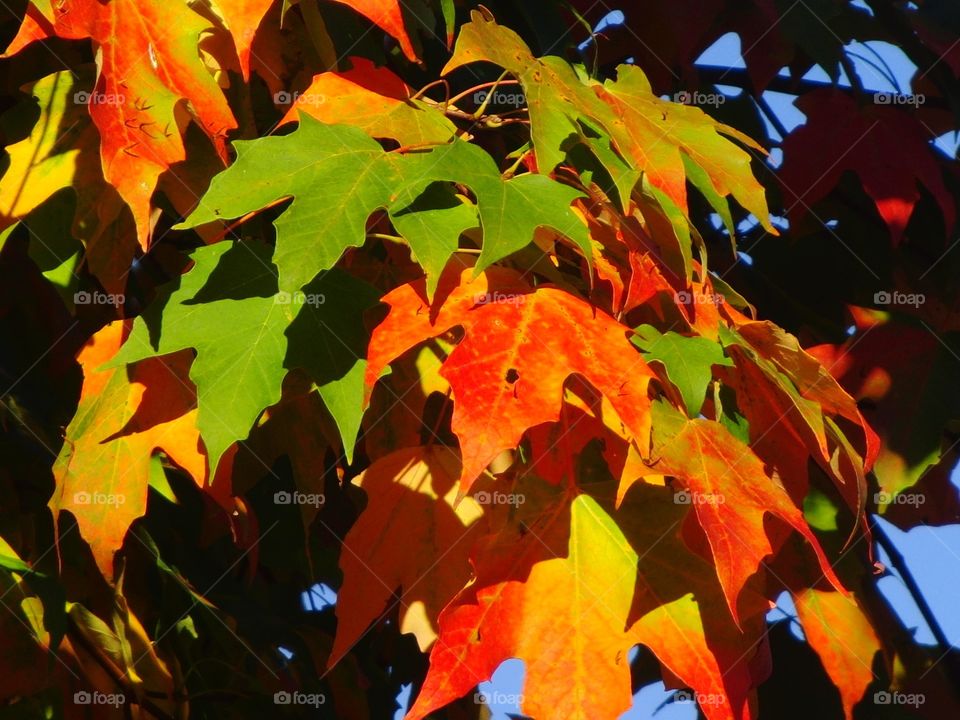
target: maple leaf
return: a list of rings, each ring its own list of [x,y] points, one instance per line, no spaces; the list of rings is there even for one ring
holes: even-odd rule
[[[605,506],[611,498],[599,501],[589,495],[537,497],[536,507],[521,506],[520,516],[480,547],[474,560],[478,577],[440,615],[440,635],[431,653],[430,670],[407,720],[419,720],[488,679],[501,661],[515,656],[527,664],[521,711],[532,717],[610,719],[619,717],[631,704],[628,653],[632,646],[640,642],[650,647],[667,669],[671,684],[684,683],[714,700],[702,708],[710,720],[752,717],[746,705],[753,683],[752,665],[763,625],[761,613],[751,617],[747,633],[738,630],[724,605],[723,594],[708,564],[685,548],[677,533],[688,507],[676,505],[663,488],[647,487],[620,512],[611,515]]]
[[[866,472],[872,467],[879,449],[877,436],[861,413],[854,400],[836,381],[819,361],[801,348],[796,339],[769,322],[747,321],[739,323],[736,331],[724,331],[744,341],[727,344],[727,351],[735,361],[736,373],[723,373],[724,382],[736,391],[737,403],[750,424],[751,444],[766,462],[777,469],[781,479],[795,498],[801,498],[807,493],[806,456],[799,446],[805,446],[813,458],[834,481],[842,496],[857,517],[861,517],[866,501]],[[863,432],[862,453],[856,449],[837,424],[837,419],[850,421]]]
[[[530,112],[532,138],[542,170],[552,170],[565,160],[568,141],[572,138],[587,144],[615,177],[624,174],[623,164],[642,172],[647,180],[666,195],[683,213],[687,213],[686,182],[689,178],[724,217],[730,213],[724,196],[731,195],[745,208],[756,215],[771,234],[777,231],[770,225],[764,192],[750,170],[751,157],[727,138],[731,137],[759,152],[760,148],[753,140],[730,127],[716,122],[697,108],[667,102],[654,95],[643,72],[636,66],[620,65],[617,80],[602,84],[582,79],[565,60],[554,56],[535,58],[520,36],[474,10],[470,22],[461,29],[453,56],[441,72],[445,75],[460,67],[478,61],[489,61],[502,67],[521,81]],[[592,140],[583,133],[580,123],[604,133],[606,140]],[[621,186],[621,204],[626,208],[633,182]],[[700,171],[688,172],[694,165]]]
[[[630,618],[629,633],[634,640],[650,648],[665,668],[664,681],[669,686],[680,684],[693,688],[700,703],[700,709],[709,720],[749,719],[756,717],[755,689],[765,678],[770,661],[768,648],[764,641],[767,602],[751,584],[742,591],[740,604],[744,611],[737,624],[728,609],[725,594],[713,565],[691,549],[680,531],[693,511],[687,506],[677,504],[675,495],[665,488],[639,484],[620,506],[615,518],[638,555],[637,583]]]
[[[587,219],[594,248],[594,264],[598,278],[611,286],[611,307],[613,311],[626,313],[642,305],[653,305],[656,313],[661,316],[661,308],[650,301],[662,292],[674,298],[678,292],[667,280],[664,273],[670,274],[670,270],[655,259],[655,254],[646,245],[637,232],[633,217],[617,227],[600,222],[588,214]]]
[[[435,618],[450,599],[459,592],[470,578],[469,553],[480,526],[477,522],[482,515],[479,506],[469,497],[456,506],[456,481],[460,475],[460,463],[450,449],[433,446],[400,450],[373,463],[355,482],[367,493],[368,504],[345,538],[340,555],[343,583],[338,593],[337,614],[337,633],[328,664],[332,666],[347,653],[373,620],[383,613],[397,588],[401,588],[401,632],[415,632],[421,650],[426,652],[436,639]],[[444,560],[438,563],[434,555],[442,547]]]
[[[647,325],[637,329],[638,337],[633,338],[633,342],[642,349],[650,348],[643,353],[648,362],[657,362],[665,368],[669,379],[677,386],[689,417],[693,418],[699,415],[705,398],[707,387],[713,376],[712,365],[732,365],[731,359],[724,357],[722,345],[705,338],[684,336],[674,332],[661,333],[651,326]]]
[[[399,209],[391,211],[390,218],[393,226],[400,235],[411,240],[412,258],[424,269],[429,297],[433,297],[445,267],[460,246],[460,236],[473,230],[471,237],[478,237],[481,223],[477,206],[442,183],[431,183],[425,186],[414,186],[407,192],[405,202],[397,202]]]
[[[612,109],[614,120],[611,135],[621,154],[630,159],[635,167],[643,171],[651,183],[662,191],[683,211],[687,212],[686,181],[690,181],[722,216],[729,216],[729,209],[724,198],[732,195],[745,209],[754,214],[771,234],[778,234],[770,224],[764,191],[754,177],[750,167],[752,157],[728,139],[732,137],[745,146],[761,153],[761,146],[744,134],[715,121],[698,108],[665,101],[654,95],[647,79],[638,67],[626,65],[619,68],[617,81],[606,81],[596,92]]]
[[[406,29],[403,18],[402,3],[398,0],[330,0],[350,7],[392,36],[399,42],[401,49],[407,58],[412,61],[417,61],[417,55]]]
[[[625,455],[625,447],[629,440],[618,435],[602,421],[615,415],[601,397],[599,402],[584,402],[580,396],[581,392],[590,388],[573,388],[577,383],[572,380],[565,389],[564,404],[561,409],[560,421],[547,423],[530,428],[525,434],[530,450],[527,462],[531,473],[551,484],[560,485],[563,481],[572,482],[576,479],[585,450],[593,441],[599,440],[606,455],[613,455],[619,451]]]
[[[439,373],[450,383],[454,398],[452,429],[460,441],[463,464],[460,486],[464,493],[501,450],[515,448],[527,428],[559,419],[565,380],[577,372],[608,399],[641,448],[648,448],[650,431],[648,384],[654,375],[626,337],[630,330],[584,301],[557,288],[543,287],[531,292],[513,273],[493,269],[471,281],[472,269],[463,270],[458,279],[455,265],[437,290],[435,317],[426,298],[423,283],[402,285],[381,299],[391,310],[371,336],[366,375],[367,388],[371,388],[385,367],[405,351],[456,326],[463,326],[466,335],[444,363]],[[602,355],[595,350],[601,347],[609,351]]]
[[[280,123],[297,121],[299,110],[322,122],[350,124],[365,130],[371,137],[396,139],[402,146],[449,142],[457,134],[457,128],[443,113],[424,102],[413,98],[411,90],[400,78],[387,68],[377,68],[372,61],[359,57],[349,58],[352,65],[351,70],[326,72],[315,76],[308,88],[296,96],[296,100],[284,116]]]
[[[760,568],[764,559],[776,551],[764,526],[764,517],[768,512],[781,519],[805,538],[816,554],[825,577],[841,591],[842,586],[824,552],[800,511],[783,488],[768,477],[761,460],[722,425],[712,421],[696,419],[684,422],[679,432],[669,440],[664,440],[654,469],[677,478],[683,485],[709,542],[721,585],[733,618],[741,620],[738,599],[749,578]]]
[[[895,499],[896,495],[888,491],[886,495],[878,495],[873,498],[877,511],[883,514],[885,520],[902,529],[908,530],[920,524],[927,526],[938,526],[960,524],[960,494],[951,480],[952,473],[960,458],[956,447],[942,455],[937,464],[927,470],[914,485],[910,486],[904,495],[924,498],[926,502],[907,502]]]
[[[736,331],[764,356],[769,359],[793,381],[802,396],[821,405],[825,412],[843,417],[864,429],[866,448],[872,448],[875,444],[853,397],[843,389],[822,363],[802,348],[796,338],[769,321],[749,321],[738,325]]]
[[[347,248],[364,245],[367,220],[374,211],[385,208],[393,215],[417,213],[415,192],[432,181],[449,181],[469,187],[476,195],[477,209],[483,230],[483,246],[477,269],[482,269],[531,243],[537,227],[550,227],[570,237],[588,258],[590,245],[585,226],[569,205],[582,194],[543,175],[528,173],[504,181],[492,158],[478,147],[459,140],[421,153],[389,153],[361,130],[351,126],[322,124],[301,112],[299,129],[289,135],[235,143],[239,160],[214,179],[196,211],[180,227],[195,227],[211,221],[242,217],[291,197],[294,201],[275,221],[278,247],[273,259],[279,270],[280,290],[295,293],[319,273],[333,266]],[[436,256],[436,234],[411,222],[399,225],[411,234],[405,237],[418,259]],[[438,258],[430,266],[431,271],[441,265]]]
[[[50,648],[57,649],[63,657],[70,642],[63,639],[65,620],[62,591],[59,598],[47,598],[42,601],[34,594],[37,581],[41,576],[32,569],[6,541],[0,538],[0,589],[4,594],[7,611],[0,619],[0,639],[5,649],[0,665],[3,672],[0,676],[0,693],[7,697],[20,693],[31,695],[48,687],[55,680],[63,681],[55,669],[41,675],[31,671],[34,663],[44,663]],[[58,606],[60,627],[57,634],[61,637],[54,643],[51,619],[55,617],[53,602]],[[31,665],[24,664],[24,660],[31,661]]]
[[[198,352],[189,373],[197,387],[198,411],[197,423],[208,452],[211,475],[229,446],[247,437],[253,424],[264,409],[280,400],[281,382],[289,369],[303,367],[310,375],[339,427],[347,457],[351,457],[360,421],[363,392],[363,346],[366,340],[361,314],[377,300],[369,286],[345,274],[330,271],[296,295],[278,293],[268,247],[259,244],[219,243],[193,251],[194,268],[167,286],[164,295],[136,320],[133,330],[112,364],[117,365],[191,348]],[[235,275],[244,279],[238,286],[229,279]]]
[[[55,36],[55,28],[53,22],[54,14],[49,0],[33,0],[26,8],[23,20],[18,30],[17,34],[0,57],[12,57],[32,43],[44,40]]]
[[[87,195],[103,191],[103,180],[95,153],[98,141],[97,131],[89,121],[85,108],[74,101],[75,93],[84,92],[84,75],[62,71],[43,78],[22,89],[34,97],[39,104],[40,114],[28,137],[5,148],[9,156],[9,164],[0,181],[0,228],[24,217],[61,189],[72,187],[79,194]]]
[[[96,334],[77,357],[84,370],[84,383],[77,413],[67,428],[65,444],[54,465],[57,486],[49,505],[56,520],[62,510],[68,510],[75,516],[81,534],[89,543],[98,567],[107,579],[113,578],[113,554],[120,548],[129,525],[145,513],[151,456],[158,448],[195,478],[200,485],[204,482],[206,459],[199,446],[195,392],[183,378],[189,358],[182,355],[146,361],[127,371],[126,367],[98,369],[107,361],[114,357],[121,345],[123,326],[118,320]]]
[[[840,593],[812,588],[805,588],[794,595],[795,605],[807,641],[819,656],[829,677],[839,689],[847,720],[852,720],[854,706],[861,700],[867,687],[874,681],[873,664],[874,655],[882,649],[872,625],[853,599],[845,597]]]
[[[275,0],[214,0],[214,5],[224,22],[234,41],[244,80],[249,81],[252,60],[251,56],[253,42],[258,28]]]
[[[674,69],[692,66],[697,56],[703,52],[703,37],[717,20],[723,5],[722,0],[680,0],[667,4],[654,4],[634,12],[624,12],[623,23],[611,23],[600,33],[587,34],[584,28],[574,28],[578,40],[589,42],[589,58],[603,66],[624,62],[627,58],[635,56],[637,65],[645,69],[657,88],[673,87],[675,79]],[[594,28],[607,13],[602,7],[593,5],[589,0],[572,0],[571,4],[589,23],[589,27]],[[743,42],[744,48],[749,47],[749,43]]]
[[[514,656],[525,661],[527,672],[522,705],[523,714],[560,720],[616,718],[631,706],[628,652],[633,643],[624,631],[633,598],[637,556],[615,523],[591,497],[581,495],[566,503],[546,508],[526,539],[515,529],[499,538],[499,552],[486,562],[478,559],[478,580],[450,604],[440,616],[440,635],[432,652],[428,674],[406,720],[420,720],[491,677],[500,662]]]
[[[732,346],[728,350],[735,363],[735,369],[721,368],[717,375],[723,386],[733,391],[733,396],[725,404],[747,421],[746,439],[757,455],[776,471],[778,478],[796,500],[805,496],[809,485],[807,462],[811,456],[822,466],[829,467],[829,451],[823,416],[816,404],[794,393],[778,376],[766,374],[759,361],[752,359],[740,346]],[[854,509],[858,504],[858,499],[854,498]]]
[[[935,137],[950,131],[952,32],[943,1],[868,12],[827,0],[789,11],[778,0],[688,1],[625,8],[622,30],[583,0],[496,4],[519,32],[499,26],[482,7],[464,27],[451,60],[436,41],[422,54],[418,33],[445,26],[450,48],[463,2],[379,0],[296,1],[24,0],[14,14],[24,19],[3,60],[10,77],[1,132],[8,141],[0,187],[0,326],[23,334],[1,350],[0,493],[16,513],[0,512],[0,592],[15,602],[0,621],[0,644],[39,669],[56,653],[62,667],[39,675],[1,660],[0,696],[16,715],[113,717],[117,707],[75,708],[77,690],[115,692],[157,718],[207,713],[237,678],[249,696],[318,684],[337,716],[366,719],[394,700],[398,683],[421,688],[409,716],[422,718],[468,694],[510,657],[527,666],[522,711],[540,718],[618,718],[657,662],[669,690],[692,689],[707,720],[756,720],[782,689],[771,682],[766,617],[774,597],[792,595],[809,645],[840,692],[832,702],[851,720],[882,659],[905,690],[922,674],[929,712],[947,717],[925,653],[881,629],[889,613],[876,601],[866,508],[869,470],[881,486],[873,505],[903,526],[956,520],[958,495],[948,481],[956,393],[948,381],[952,299],[933,296],[951,258],[922,279],[934,305],[912,313],[943,333],[942,339],[889,315],[854,309],[856,330],[847,343],[805,350],[790,333],[766,321],[707,265],[724,227],[732,242],[744,215],[772,232],[762,185],[750,171],[763,150],[747,136],[666,94],[729,80],[747,90],[809,88],[811,63],[858,83],[841,51],[852,38],[894,37],[921,69],[914,82],[933,102],[913,114],[814,92],[807,124],[786,136],[785,182],[818,180],[812,194],[824,198],[846,170],[857,172],[897,241],[929,219],[912,212],[926,191],[952,225],[955,202],[920,120]],[[315,581],[337,589],[336,628],[248,598],[292,597]],[[526,101],[502,114],[457,105],[507,77]],[[730,30],[740,36],[746,71],[704,67],[703,52]],[[775,140],[743,92],[712,113]],[[331,504],[277,508],[265,472]],[[82,373],[79,404],[52,466],[38,445],[54,446],[75,399],[50,392]],[[95,281],[127,300],[112,307],[80,307]],[[47,480],[52,469],[51,527],[30,518]],[[801,337],[842,331],[836,307],[826,322],[795,329]],[[233,105],[243,134],[225,172]],[[182,218],[195,233],[149,237]],[[926,498],[925,509],[895,502],[908,488]],[[85,545],[63,535],[73,515]],[[291,108],[276,94],[304,88]],[[473,63],[491,63],[472,89]],[[94,333],[105,317],[131,316]],[[572,28],[561,9],[583,11]],[[862,604],[839,591],[838,574]]]
[[[437,402],[449,392],[449,384],[438,373],[439,368],[452,346],[437,339],[434,343],[425,345],[419,352],[413,352],[393,363],[369,397],[370,405],[364,416],[363,429],[366,449],[371,460],[376,460],[397,449],[437,441],[436,430],[426,428],[426,416],[430,410],[447,413],[447,402]]]
[[[185,3],[164,3],[159,1],[113,0],[106,4],[93,0],[64,0],[52,11],[55,34],[65,39],[92,40],[100,53],[99,74],[94,90],[86,95],[86,105],[100,136],[100,151],[104,178],[114,186],[133,212],[141,245],[146,249],[150,233],[150,200],[160,175],[172,165],[186,158],[179,122],[174,109],[186,99],[194,120],[210,137],[226,159],[225,136],[237,126],[224,95],[196,52],[199,36],[211,26]]]
[[[59,191],[70,188],[77,201],[69,210],[74,215],[68,233],[85,243],[85,264],[109,294],[124,294],[130,265],[137,248],[136,230],[132,226],[132,218],[124,213],[123,201],[103,177],[98,154],[99,137],[83,105],[76,102],[77,96],[88,92],[93,83],[95,68],[91,65],[79,67],[72,72],[62,71],[41,79],[22,89],[31,93],[40,105],[40,114],[28,137],[7,147],[9,165],[0,181],[0,229],[41,209],[50,212],[48,202],[54,202]],[[57,240],[40,238],[34,231],[33,236],[41,245],[51,246]]]
[[[741,39],[743,58],[754,89],[759,93],[763,91],[781,68],[791,64],[795,51],[784,35],[804,39],[803,31],[815,35],[818,28],[805,26],[799,31],[793,27],[795,19],[807,9],[814,16],[815,10],[808,8],[796,8],[796,12],[779,12],[774,0],[754,0],[735,4],[725,3],[721,0],[680,0],[668,5],[644,6],[642,12],[626,12],[623,24],[612,24],[591,37],[591,55],[602,65],[624,61],[633,56],[637,65],[646,69],[656,87],[665,92],[674,88],[677,77],[693,71],[698,59],[715,39],[729,32],[735,32]],[[575,0],[574,7],[589,19],[594,28],[606,12],[586,0]]]
[[[861,108],[853,98],[838,90],[822,89],[799,97],[795,104],[807,117],[806,123],[788,135],[783,144],[784,160],[779,175],[789,192],[786,197],[791,221],[795,222],[809,212],[810,207],[822,199],[836,186],[845,171],[855,172],[889,229],[893,245],[899,245],[920,195],[918,184],[922,184],[934,197],[941,209],[948,234],[954,225],[956,216],[955,204],[943,181],[942,174],[928,141],[928,133],[917,120],[898,108],[880,105]]]

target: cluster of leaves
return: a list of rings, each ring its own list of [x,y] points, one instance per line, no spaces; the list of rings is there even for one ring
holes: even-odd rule
[[[944,669],[897,627],[876,589],[871,514],[885,513],[903,526],[958,519],[945,471],[958,401],[952,383],[952,301],[934,283],[956,259],[933,271],[916,260],[944,246],[955,219],[955,183],[926,132],[953,128],[960,55],[930,1],[921,10],[823,0],[801,10],[773,1],[636,3],[618,29],[596,36],[593,3],[563,2],[545,15],[524,3],[337,1],[32,0],[6,23],[5,167],[0,182],[1,331],[22,334],[0,358],[4,381],[0,593],[0,690],[12,717],[245,717],[305,710],[276,704],[275,693],[306,692],[329,717],[389,717],[401,685],[415,685],[408,718],[478,716],[471,691],[509,657],[526,661],[522,711],[533,718],[619,718],[637,686],[653,679],[694,691],[708,720],[773,717],[785,700],[764,692],[790,662],[772,643],[765,616],[785,591],[792,596],[808,643],[831,683],[819,709],[849,719],[874,690],[923,688],[933,714],[953,703]],[[933,62],[915,90],[938,102],[917,109],[869,106],[843,47],[848,40],[891,39]],[[742,96],[710,113],[665,97],[713,87],[695,58],[727,31],[740,33],[747,65]],[[762,91],[788,82],[808,120],[796,132],[767,136]],[[903,314],[866,307],[872,292],[915,292],[943,300]],[[867,257],[900,273],[888,283],[868,264],[821,269],[826,242],[859,259],[866,237]],[[337,589],[335,611],[305,613],[299,595],[321,581]],[[812,65],[854,79],[852,89],[802,86]],[[941,501],[921,512],[896,500],[919,484]],[[848,274],[823,294],[809,290],[817,275]],[[769,276],[735,265],[738,243]],[[77,691],[116,701],[78,706]],[[931,371],[918,394],[913,375],[921,364]],[[777,173],[765,157],[774,146],[784,157]]]

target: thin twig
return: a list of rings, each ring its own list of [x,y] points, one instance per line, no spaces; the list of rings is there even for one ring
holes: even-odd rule
[[[933,635],[939,646],[937,653],[946,652],[952,645],[936,618],[911,572],[905,559],[890,539],[883,527],[878,523],[874,523],[871,528],[878,545],[882,547],[889,558],[891,566],[896,570],[910,594],[920,613]]]

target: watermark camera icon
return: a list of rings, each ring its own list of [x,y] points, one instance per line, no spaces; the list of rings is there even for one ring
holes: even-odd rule
[[[291,505],[321,507],[325,502],[325,495],[317,493],[305,493],[298,491],[291,492],[285,491],[277,491],[274,495],[274,503],[278,505]]]
[[[897,691],[876,691],[873,696],[873,702],[877,705],[886,705],[909,706],[917,708],[925,703],[927,697],[922,693],[905,693]]]
[[[675,301],[679,304],[686,305],[692,304],[697,305],[722,305],[725,301],[724,296],[718,293],[710,293],[683,291],[679,291],[674,294]]]
[[[496,690],[485,692],[482,691],[474,693],[474,703],[477,705],[521,706],[523,703],[523,695],[519,693],[506,693]]]
[[[325,304],[326,300],[325,294],[319,293],[312,293],[308,294],[301,292],[292,293],[285,291],[280,291],[275,296],[275,304],[284,305],[306,305],[316,307]]]
[[[121,693],[105,693],[98,691],[91,692],[82,690],[74,692],[73,699],[74,704],[79,705],[106,705],[118,708],[126,703],[127,699],[125,695]]]
[[[76,91],[73,96],[73,102],[78,105],[121,105],[125,103],[126,98],[123,94],[82,91]]]
[[[910,105],[917,107],[924,104],[926,99],[924,94],[906,94],[886,92],[876,92],[873,97],[875,104],[880,105],[905,106]]]
[[[698,91],[680,91],[673,96],[673,101],[679,104],[718,107],[725,104],[727,97],[721,93],[706,93]]]
[[[880,306],[908,306],[918,308],[925,303],[926,298],[923,293],[906,293],[898,291],[879,291],[874,294],[874,304]]]
[[[683,489],[674,493],[674,504],[679,505],[710,505],[712,506],[725,504],[725,496],[719,493],[704,493],[691,491],[688,489]]]
[[[125,302],[125,295],[120,293],[105,293],[97,291],[93,292],[83,291],[76,291],[73,296],[74,304],[78,306],[85,305],[108,305],[114,307],[121,307]]]
[[[917,507],[926,504],[926,498],[924,494],[920,493],[898,493],[878,492],[874,494],[874,502],[877,506],[892,505],[910,505]]]
[[[73,501],[75,505],[106,505],[116,507],[124,504],[127,497],[123,494],[116,494],[110,493],[81,491],[73,494]]]
[[[714,707],[723,705],[727,702],[725,695],[718,693],[706,693],[696,692],[689,690],[677,690],[673,697],[675,703],[695,703],[701,707]]]
[[[525,503],[525,495],[518,493],[505,493],[497,491],[492,492],[486,491],[479,491],[473,497],[474,501],[480,505],[507,505],[517,507]]]
[[[503,304],[522,305],[526,299],[526,295],[518,293],[505,293],[496,291],[494,292],[482,293],[475,296],[474,301],[476,305]]]
[[[273,696],[274,705],[300,705],[311,706],[316,708],[326,703],[326,696],[321,693],[305,693],[297,691],[293,692],[283,691],[277,691]]]
[[[327,99],[325,95],[316,93],[305,93],[282,91],[278,91],[273,97],[275,105],[315,105],[317,106],[325,104]]]
[[[476,91],[473,95],[473,101],[475,105],[481,105],[486,102],[489,105],[505,107],[522,107],[526,102],[525,96],[519,92],[508,92],[498,89],[492,91],[484,89]]]

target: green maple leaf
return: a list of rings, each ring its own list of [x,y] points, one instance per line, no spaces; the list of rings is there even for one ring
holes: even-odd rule
[[[422,189],[416,188],[408,194],[410,201],[408,205],[401,207],[402,203],[398,201],[390,214],[391,221],[399,234],[407,238],[415,238],[416,248],[414,255],[426,274],[428,296],[433,297],[441,273],[450,257],[459,248],[459,238],[464,232],[479,227],[480,223],[476,206],[455,194],[450,188],[441,183],[431,183]]]
[[[643,325],[636,329],[638,336],[631,340],[640,348],[647,362],[658,361],[663,365],[671,382],[676,386],[682,397],[689,417],[694,418],[699,416],[712,375],[712,365],[733,365],[732,361],[724,355],[722,345],[703,337],[687,337],[671,331],[662,334],[650,325]]]
[[[411,191],[433,182],[453,182],[473,191],[483,233],[483,248],[477,264],[477,272],[531,243],[537,227],[550,227],[570,238],[590,259],[590,245],[586,227],[569,206],[583,194],[540,174],[526,174],[504,180],[491,156],[475,145],[459,140],[423,152],[389,153],[357,127],[325,124],[302,114],[299,128],[290,135],[235,142],[238,160],[215,178],[194,213],[180,227],[189,228],[217,220],[238,218],[292,197],[291,205],[276,219],[277,247],[274,260],[279,270],[279,289],[292,293],[302,288],[319,273],[333,266],[347,248],[364,245],[367,220],[375,210],[386,209],[394,216],[416,214],[420,208],[412,203]],[[435,232],[407,217],[398,227],[417,258],[429,258],[428,273],[441,266]],[[443,248],[444,262],[455,248],[448,244]]]
[[[773,233],[763,189],[751,172],[751,156],[729,138],[762,153],[762,148],[744,134],[713,119],[697,108],[663,100],[654,94],[644,73],[637,66],[619,65],[617,79],[601,83],[581,75],[565,60],[556,56],[535,57],[519,35],[474,10],[470,22],[462,27],[453,56],[441,73],[446,74],[465,65],[482,61],[499,65],[521,82],[531,118],[531,134],[540,169],[550,171],[567,159],[567,153],[580,144],[587,146],[611,175],[622,207],[627,207],[633,186],[642,172],[652,185],[664,192],[686,214],[686,184],[688,180],[700,190],[732,231],[733,227],[726,196],[733,196],[744,208],[756,215],[767,231]]]
[[[198,428],[208,451],[211,476],[224,452],[235,442],[246,438],[262,411],[280,400],[282,379],[291,368],[303,368],[310,374],[340,431],[348,461],[358,432],[362,411],[364,360],[367,339],[361,315],[379,299],[375,291],[364,283],[336,270],[322,274],[296,295],[277,291],[276,271],[270,260],[271,247],[258,243],[219,243],[194,250],[191,257],[195,264],[191,270],[167,286],[136,322],[128,339],[110,365],[119,365],[188,348],[197,350],[189,376],[198,389]]]

